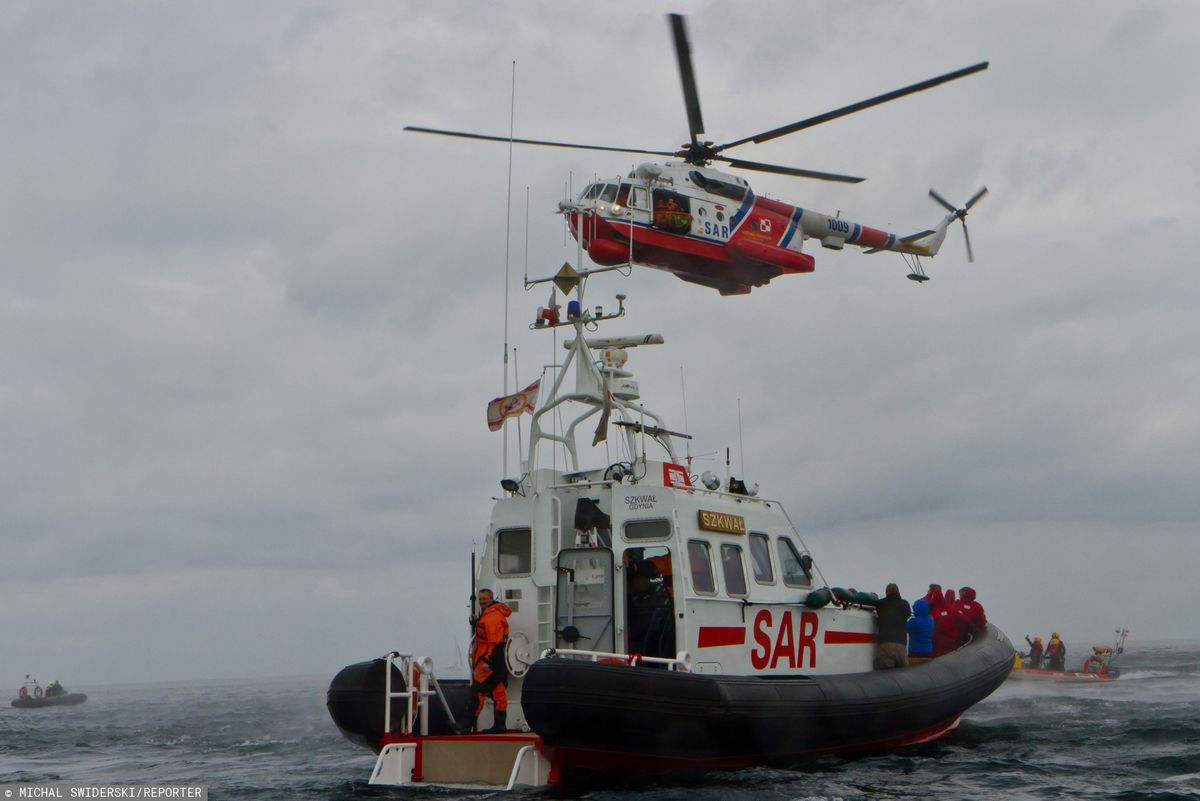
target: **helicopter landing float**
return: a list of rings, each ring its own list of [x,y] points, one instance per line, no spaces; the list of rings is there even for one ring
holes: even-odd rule
[[[974,261],[964,217],[988,191],[983,187],[961,208],[954,206],[932,189],[929,195],[949,213],[932,228],[904,236],[754,194],[746,180],[708,166],[720,161],[734,168],[846,183],[861,183],[861,177],[744,160],[724,155],[724,151],[746,144],[765,142],[988,69],[986,61],[755,135],[718,145],[703,139],[704,126],[683,15],[671,14],[669,18],[680,73],[691,140],[673,152],[496,136],[415,126],[404,130],[488,141],[654,155],[681,159],[675,162],[641,164],[625,178],[589,184],[575,201],[563,201],[558,207],[595,262],[605,266],[638,264],[668,271],[684,280],[717,289],[721,294],[744,294],[780,275],[813,272],[816,260],[801,248],[807,239],[817,239],[823,247],[837,251],[850,244],[874,253],[889,251],[902,254],[911,269],[908,278],[920,282],[928,280],[919,258],[937,255],[951,222],[962,222],[969,261]]]

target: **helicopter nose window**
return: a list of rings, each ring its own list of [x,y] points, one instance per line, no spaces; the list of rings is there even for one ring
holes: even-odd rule
[[[612,202],[616,199],[618,188],[616,184],[607,184],[602,187],[600,194],[600,200],[607,202]]]
[[[585,189],[581,195],[581,199],[595,199],[600,193],[603,188],[603,184],[591,184]]]

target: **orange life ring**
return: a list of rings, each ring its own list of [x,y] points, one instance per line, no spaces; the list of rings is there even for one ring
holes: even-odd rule
[[[24,686],[22,686],[19,691],[19,697],[25,699],[23,698],[28,698],[29,695],[28,688]]]
[[[36,698],[43,698],[43,689],[39,686],[34,688],[34,694]]]

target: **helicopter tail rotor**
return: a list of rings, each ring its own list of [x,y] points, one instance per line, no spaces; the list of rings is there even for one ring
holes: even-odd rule
[[[985,185],[979,189],[961,208],[956,207],[933,189],[929,193],[930,197],[950,213],[946,222],[959,221],[963,228],[965,244],[969,262],[974,263],[973,249],[971,245],[968,228],[965,221],[967,214],[972,207],[989,192]]]

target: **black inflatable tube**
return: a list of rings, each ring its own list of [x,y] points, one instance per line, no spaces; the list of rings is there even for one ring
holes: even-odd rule
[[[522,708],[531,728],[569,765],[603,768],[621,754],[621,761],[636,757],[646,769],[704,765],[750,765],[813,754],[896,746],[932,739],[945,733],[963,712],[995,690],[1009,674],[1014,651],[1006,635],[990,626],[987,634],[952,653],[928,663],[904,669],[840,675],[777,677],[703,675],[560,658],[541,659],[531,667],[522,687]]]
[[[331,717],[348,740],[379,752],[384,734],[384,705],[386,660],[382,658],[345,666],[332,680],[327,692],[327,708]],[[438,681],[454,714],[465,719],[469,692],[469,681],[465,679],[442,679]],[[436,697],[430,703],[430,735],[445,735],[454,733],[455,729]],[[392,664],[392,690],[398,692],[405,690],[405,682],[398,667]],[[401,716],[400,701],[396,701],[392,717],[392,727],[398,726]]]

